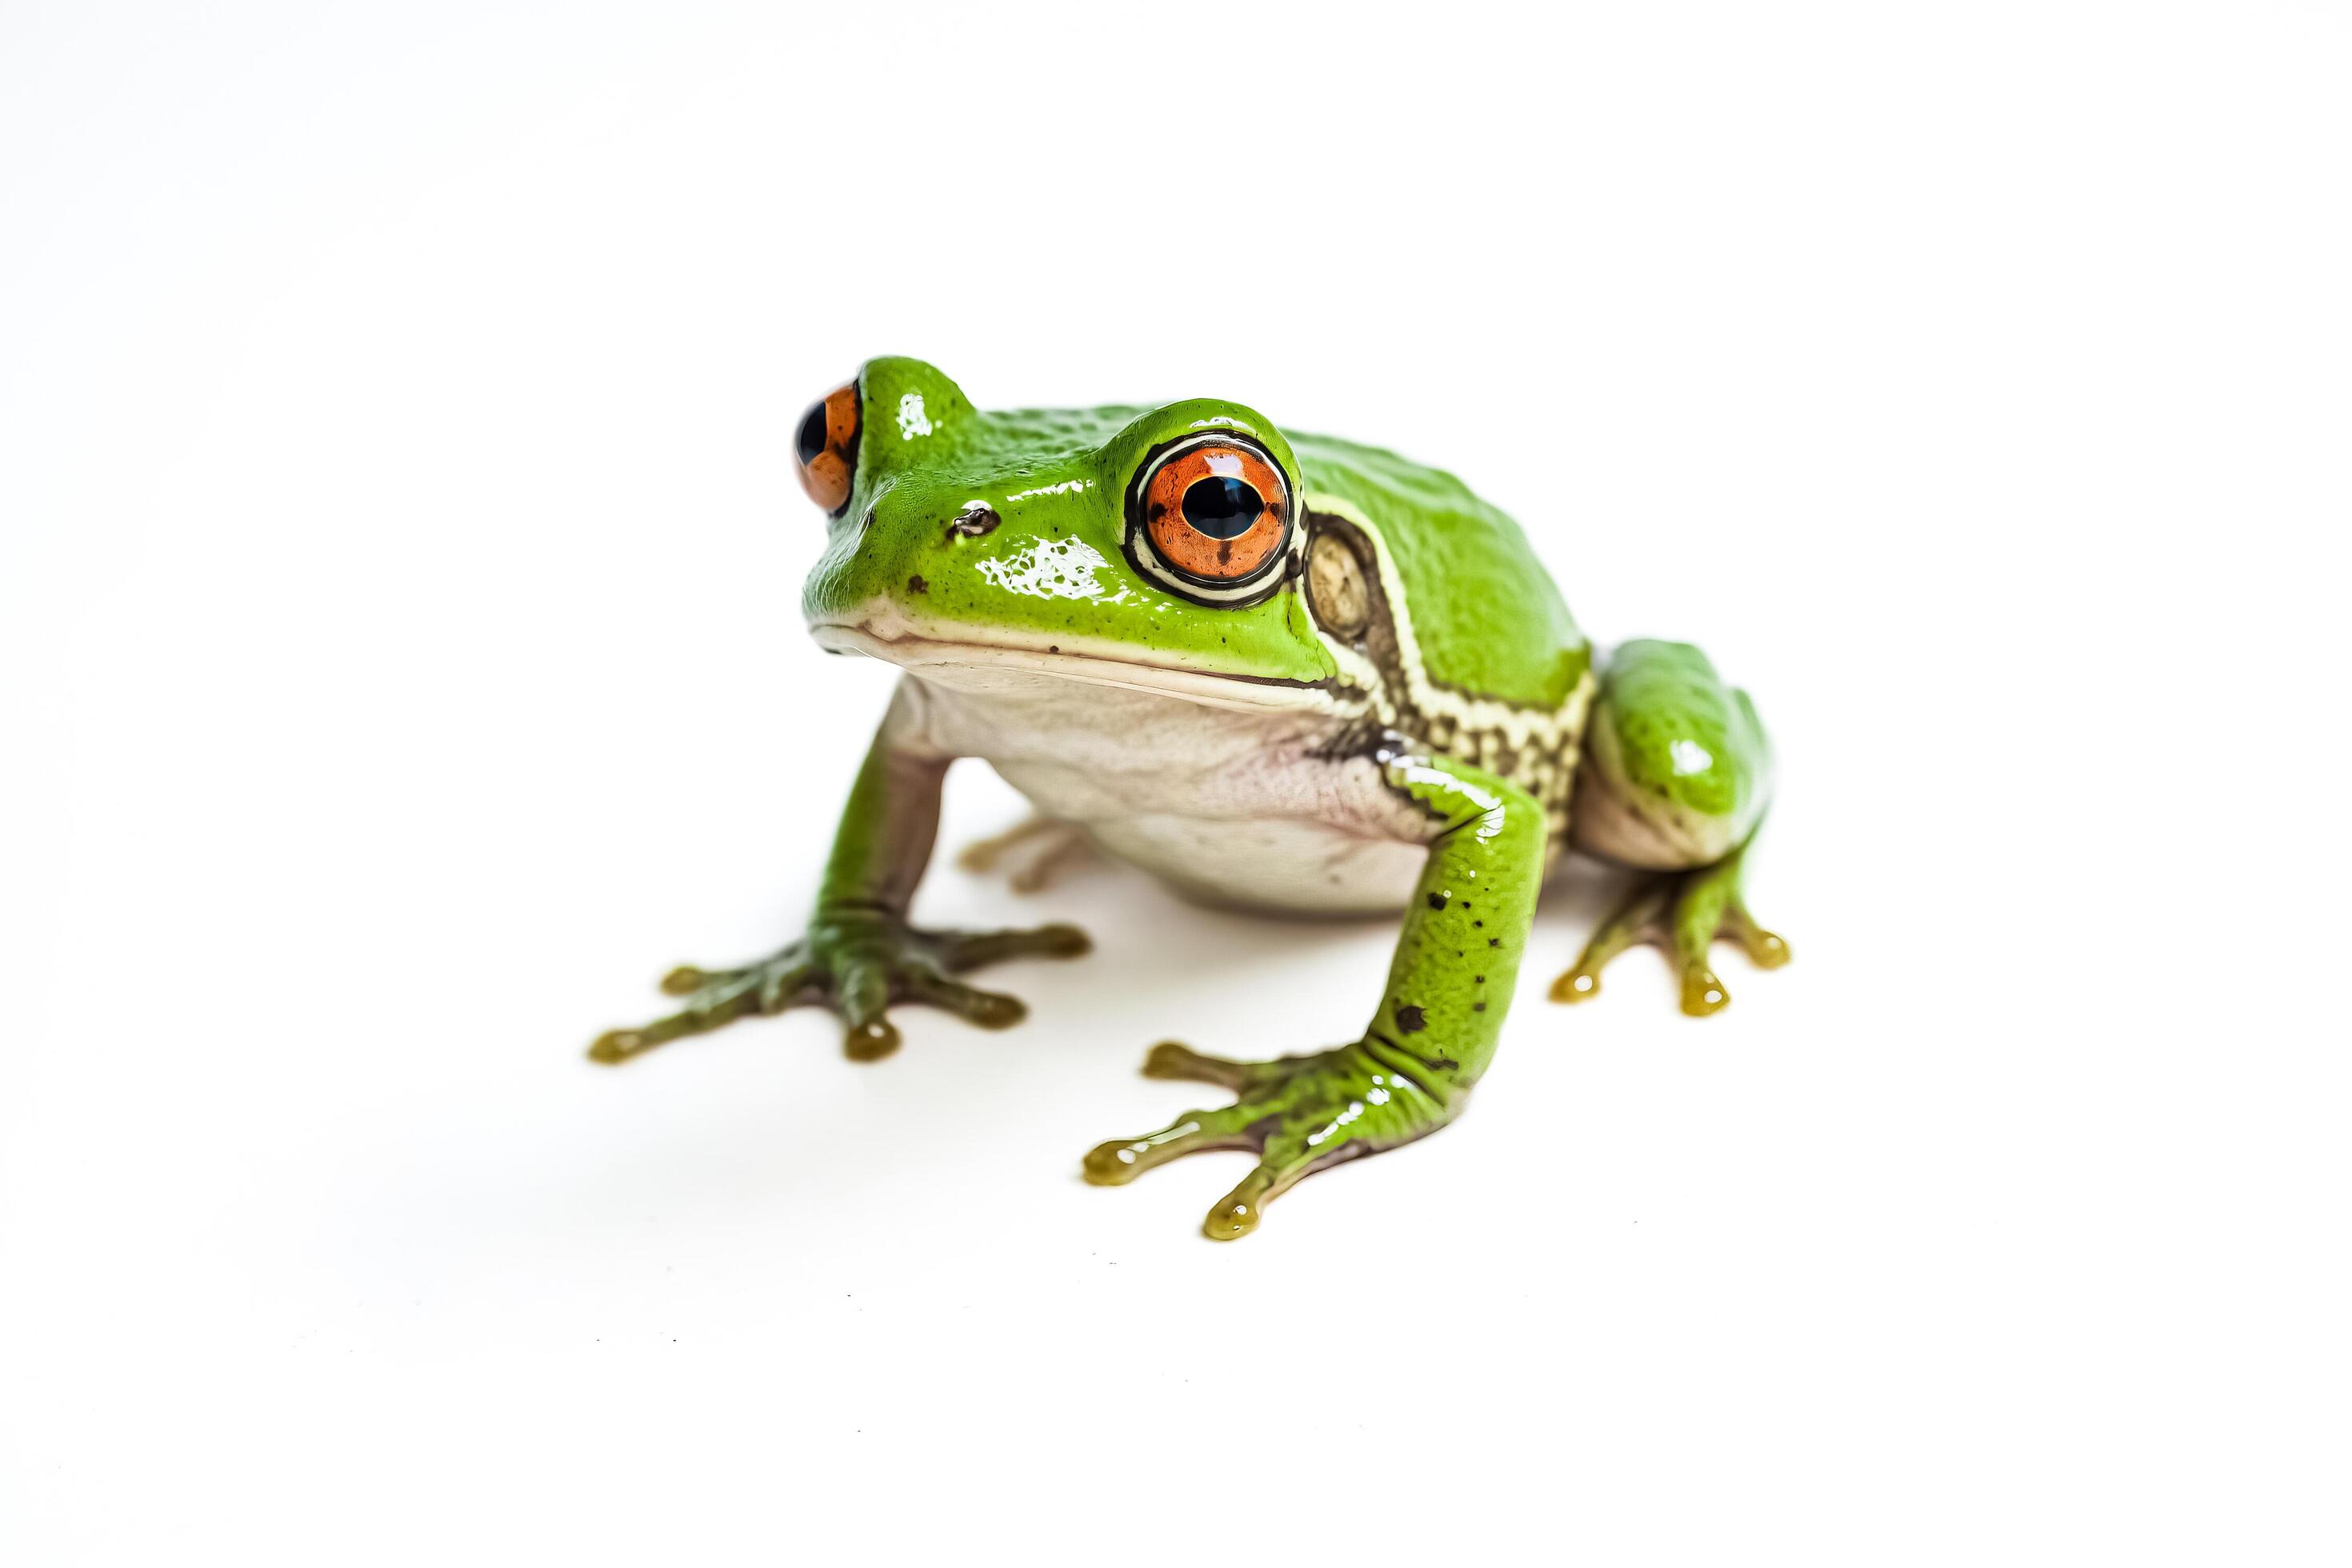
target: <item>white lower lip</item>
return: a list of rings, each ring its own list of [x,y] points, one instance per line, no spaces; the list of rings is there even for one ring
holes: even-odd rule
[[[1259,683],[1171,667],[1140,662],[1087,650],[1000,645],[924,635],[910,628],[883,635],[867,623],[821,623],[811,626],[811,636],[825,651],[877,658],[916,672],[931,671],[943,675],[957,668],[1024,673],[1082,683],[1152,693],[1214,706],[1255,710],[1319,708],[1328,704],[1326,694],[1316,689]]]

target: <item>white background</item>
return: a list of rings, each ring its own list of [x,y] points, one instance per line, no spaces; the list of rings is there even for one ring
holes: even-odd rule
[[[1387,1560],[1842,1563],[2346,1561],[2347,1434],[2342,676],[2352,29],[2329,4],[1478,8],[1069,7],[133,6],[11,2],[0,14],[0,527],[5,527],[6,1073],[0,1079],[0,1554],[13,1563]],[[1391,932],[1213,917],[1107,866],[1027,902],[942,864],[918,905],[931,922],[1077,920],[1097,953],[998,972],[1034,1016],[1003,1037],[912,1011],[896,1059],[850,1065],[822,1013],[745,1025],[613,1072],[581,1058],[598,1029],[649,1016],[667,965],[752,956],[792,936],[890,671],[815,653],[796,606],[822,529],[790,477],[801,407],[882,352],[931,358],[986,406],[1220,395],[1447,465],[1524,521],[1591,634],[1692,637],[1759,695],[1784,765],[1754,900],[1799,955],[1770,976],[1722,950],[1730,1011],[1685,1021],[1656,955],[1630,955],[1589,1008],[1545,1002],[1603,895],[1586,880],[1544,914],[1503,1051],[1466,1119],[1430,1142],[1309,1181],[1229,1248],[1195,1232],[1243,1160],[1204,1155],[1109,1192],[1076,1179],[1090,1143],[1157,1125],[1206,1092],[1135,1075],[1151,1040],[1261,1056],[1351,1037],[1373,1002]],[[1020,814],[974,763],[951,779],[948,847]]]

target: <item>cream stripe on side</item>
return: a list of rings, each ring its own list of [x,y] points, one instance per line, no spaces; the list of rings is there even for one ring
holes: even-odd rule
[[[1372,543],[1384,595],[1390,607],[1406,687],[1404,705],[1423,714],[1451,720],[1460,729],[1496,735],[1515,749],[1556,753],[1576,745],[1599,682],[1590,668],[1558,709],[1544,710],[1470,695],[1433,683],[1425,672],[1402,580],[1378,526],[1354,505],[1329,494],[1308,492],[1303,499],[1309,511],[1332,514],[1354,525]],[[1339,663],[1370,690],[1381,691],[1383,679],[1369,659],[1327,636],[1323,638]],[[1382,713],[1383,721],[1394,721],[1395,712]]]

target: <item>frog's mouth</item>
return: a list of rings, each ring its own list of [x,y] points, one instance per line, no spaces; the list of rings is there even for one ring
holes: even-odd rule
[[[1212,671],[1139,659],[1124,646],[1080,637],[1048,643],[959,626],[918,624],[894,605],[877,604],[852,616],[814,623],[810,629],[814,640],[828,653],[863,655],[895,664],[928,681],[952,688],[1001,691],[1055,680],[1152,694],[1210,706],[1259,711],[1323,710],[1332,707],[1332,694],[1324,684]]]

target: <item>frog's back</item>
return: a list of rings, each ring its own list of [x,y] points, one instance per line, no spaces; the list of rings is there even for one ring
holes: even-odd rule
[[[1517,522],[1451,475],[1379,448],[1328,437],[1291,434],[1311,509],[1320,504],[1375,531],[1400,580],[1423,673],[1444,688],[1538,712],[1570,705],[1591,668],[1591,647]]]

